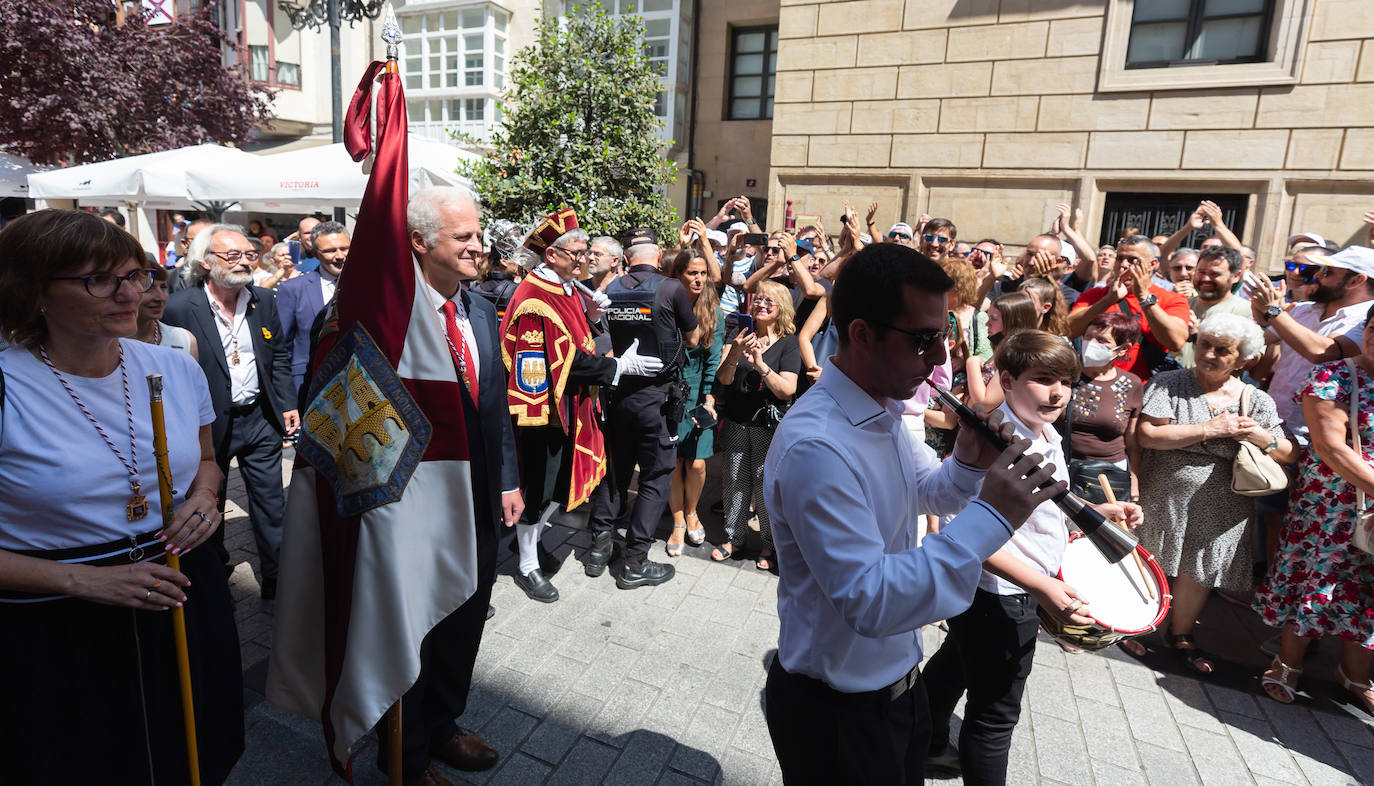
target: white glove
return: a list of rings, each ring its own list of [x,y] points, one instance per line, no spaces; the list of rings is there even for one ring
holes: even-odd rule
[[[637,352],[639,342],[637,338],[626,350],[624,354],[616,358],[617,368],[616,377],[612,384],[618,383],[620,377],[624,375],[643,376],[652,376],[661,370],[665,364],[659,358],[648,355],[642,355]]]
[[[610,298],[602,291],[578,289],[583,301],[585,313],[590,321],[597,321],[611,304]]]

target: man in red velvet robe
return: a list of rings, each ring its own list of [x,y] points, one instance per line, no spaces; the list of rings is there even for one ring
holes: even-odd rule
[[[597,388],[615,385],[623,374],[650,376],[663,367],[659,359],[640,355],[632,348],[619,358],[597,356],[588,320],[596,320],[607,301],[604,295],[581,293],[575,284],[586,261],[589,235],[579,227],[574,210],[565,208],[538,223],[524,244],[535,256],[534,267],[517,288],[507,308],[501,328],[503,359],[509,372],[508,389],[510,411],[515,420],[525,511],[516,527],[521,561],[515,581],[534,601],[555,602],[559,594],[544,574],[546,569],[557,567],[546,559],[541,567],[538,544],[540,531],[557,509],[572,510],[584,503],[606,474],[605,446],[597,415]],[[609,542],[595,546],[610,550]]]

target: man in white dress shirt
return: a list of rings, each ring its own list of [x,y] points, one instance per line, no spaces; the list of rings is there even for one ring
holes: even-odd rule
[[[841,347],[820,382],[795,405],[780,425],[765,463],[765,502],[772,516],[779,564],[778,608],[781,625],[778,650],[767,679],[766,698],[769,730],[786,782],[922,783],[930,728],[925,689],[919,679],[922,625],[963,612],[975,593],[983,562],[1005,543],[1033,509],[1064,487],[1061,482],[1036,491],[1052,474],[1021,438],[1000,454],[967,429],[961,430],[951,458],[941,463],[926,445],[913,446],[901,423],[902,405],[945,359],[946,294],[954,284],[934,262],[901,244],[875,244],[864,249],[845,266],[830,297]],[[948,525],[916,546],[924,515],[960,512]],[[987,419],[1010,443],[1014,430],[996,412]]]

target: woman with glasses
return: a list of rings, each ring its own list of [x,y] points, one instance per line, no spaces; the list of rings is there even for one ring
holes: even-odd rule
[[[749,313],[753,320],[753,330],[741,329],[733,340],[717,372],[716,399],[722,402],[721,452],[727,457],[724,487],[726,542],[711,550],[712,561],[728,561],[744,545],[751,503],[757,516],[762,544],[755,566],[762,570],[772,570],[774,554],[768,515],[763,499],[763,464],[775,430],[794,396],[801,367],[801,354],[793,320],[794,312],[790,291],[774,281],[760,281],[749,303]]]
[[[134,337],[146,343],[169,347],[187,352],[194,358],[198,356],[198,350],[194,336],[186,329],[161,322],[169,294],[169,274],[166,268],[155,268],[150,271],[153,279],[151,287],[144,294],[140,304],[138,316],[138,327]]]
[[[216,492],[222,479],[211,448],[210,427],[214,414],[204,374],[189,355],[126,338],[137,330],[141,299],[154,283],[142,250],[132,236],[86,212],[47,209],[19,218],[0,232],[0,328],[14,348],[0,354],[5,385],[0,416],[0,623],[7,640],[0,652],[0,670],[12,677],[0,723],[0,755],[7,783],[186,783],[188,772],[170,610],[180,605],[185,610],[202,782],[222,784],[242,751],[244,741],[241,666],[225,567],[210,549],[197,548],[220,526]],[[163,526],[146,375],[162,375],[170,477],[176,492],[170,524]],[[168,551],[181,554],[180,573],[164,564]]]

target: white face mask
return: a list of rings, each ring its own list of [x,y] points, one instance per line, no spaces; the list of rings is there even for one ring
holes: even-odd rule
[[[1080,353],[1084,366],[1090,368],[1104,367],[1114,359],[1114,353],[1112,349],[1098,342],[1084,339],[1081,344]]]

